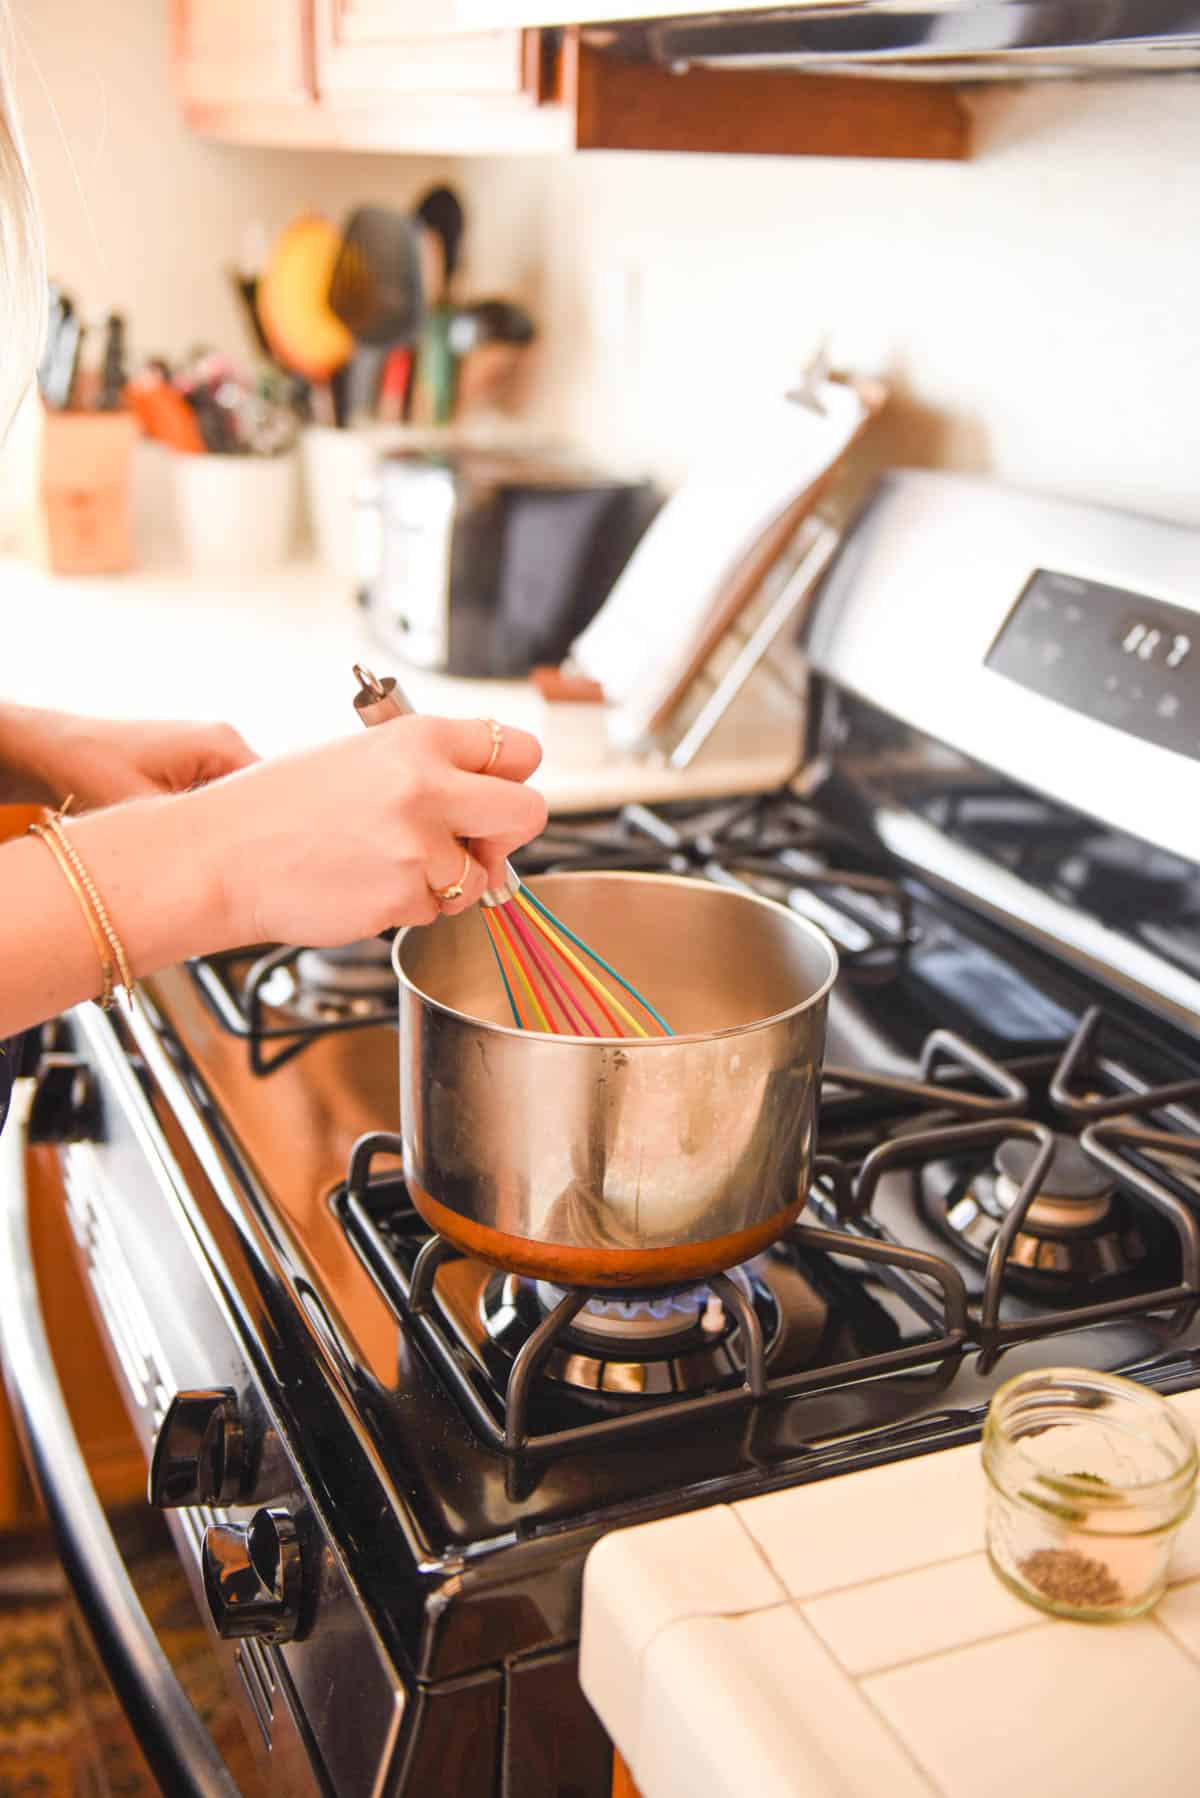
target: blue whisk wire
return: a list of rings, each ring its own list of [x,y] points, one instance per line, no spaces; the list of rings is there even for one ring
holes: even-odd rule
[[[520,890],[551,927],[565,937],[616,981],[660,1027],[667,1037],[674,1034],[656,1009],[592,947],[583,941],[543,904],[522,881]]]

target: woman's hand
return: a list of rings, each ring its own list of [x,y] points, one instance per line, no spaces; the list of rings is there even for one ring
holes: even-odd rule
[[[163,876],[162,907],[187,878],[191,888],[173,903],[198,907],[200,914],[186,931],[190,941],[164,960],[209,949],[267,941],[324,945],[342,944],[399,924],[423,924],[476,903],[486,887],[500,883],[505,858],[546,826],[546,801],[523,784],[542,759],[537,739],[520,730],[504,729],[501,750],[488,774],[480,774],[493,750],[488,724],[420,716],[401,718],[326,745],[258,764],[197,792],[146,809],[155,837],[166,838],[157,854]],[[72,828],[87,861],[86,835],[110,837],[120,814],[136,829],[141,806],[82,820]],[[113,856],[109,878],[132,884],[144,855],[131,852],[125,861]],[[462,897],[441,903],[436,892],[461,883]]]
[[[108,807],[68,821],[68,832],[102,897],[136,978],[190,957],[267,941],[323,946],[343,944],[399,924],[422,924],[475,903],[486,886],[499,883],[505,857],[545,828],[546,802],[523,784],[541,760],[537,740],[520,730],[504,730],[500,753],[485,776],[493,741],[488,724],[406,716],[313,750],[250,766],[196,790]],[[5,905],[0,920],[0,1037],[56,1014],[99,990],[96,952],[74,896],[44,846],[28,838],[3,848]],[[462,897],[441,904],[435,890],[462,883]]]
[[[77,810],[91,809],[150,794],[183,792],[250,765],[257,758],[237,732],[227,724],[110,721],[30,708],[4,707],[0,713],[0,761],[24,776],[28,795],[58,806],[71,793]]]

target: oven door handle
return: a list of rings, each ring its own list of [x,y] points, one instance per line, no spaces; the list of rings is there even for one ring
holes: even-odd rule
[[[238,1798],[237,1790],[205,1726],[181,1686],[136,1595],[94,1489],[53,1364],[36,1282],[26,1204],[24,1123],[34,1082],[16,1081],[8,1128],[0,1133],[0,1359],[16,1425],[55,1538],[65,1574],[113,1688],[162,1791],[172,1798]]]

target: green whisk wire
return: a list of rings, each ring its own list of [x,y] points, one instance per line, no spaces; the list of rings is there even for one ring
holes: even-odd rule
[[[592,947],[584,942],[544,905],[523,881],[520,890],[551,927],[565,937],[616,981],[657,1024],[668,1038],[674,1034],[656,1009]]]

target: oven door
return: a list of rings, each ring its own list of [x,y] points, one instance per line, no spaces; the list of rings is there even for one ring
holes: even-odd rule
[[[35,1265],[28,1207],[23,1123],[34,1083],[19,1082],[8,1125],[0,1137],[0,1354],[16,1427],[51,1528],[75,1611],[85,1626],[79,1679],[80,1733],[91,1738],[101,1790],[150,1791],[147,1764],[162,1791],[176,1798],[255,1798],[265,1790],[226,1684],[216,1646],[202,1619],[163,1518],[144,1501],[109,1512],[97,1488],[98,1475],[77,1433],[55,1362],[55,1335],[64,1360],[69,1356],[62,1329],[50,1330]],[[116,1386],[103,1361],[91,1371],[92,1380]]]

